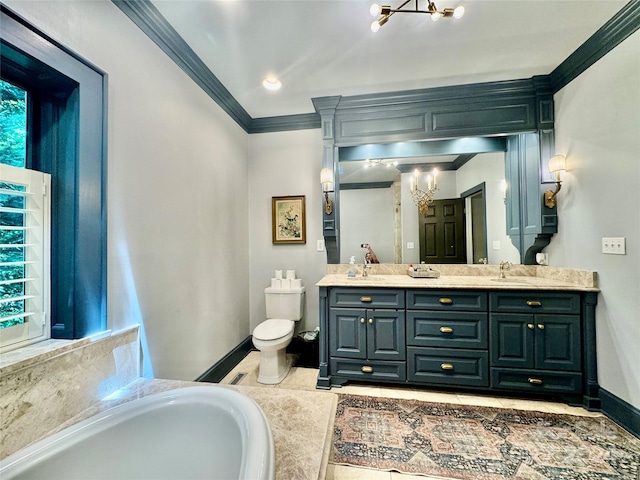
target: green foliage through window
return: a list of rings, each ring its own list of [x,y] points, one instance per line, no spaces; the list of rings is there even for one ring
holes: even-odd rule
[[[0,182],[0,234],[0,318],[11,318],[0,322],[0,329],[23,323],[27,320],[23,317],[14,317],[25,312],[24,300],[20,298],[25,294],[25,282],[20,280],[24,278],[25,245],[24,214],[18,211],[25,208],[24,196],[11,194],[12,190],[24,191],[23,187],[8,183]],[[26,164],[27,102],[27,92],[7,82],[0,80],[0,164],[4,164],[24,168]],[[14,208],[18,212],[11,212]]]
[[[26,159],[26,148],[27,116],[26,112],[27,102],[27,92],[3,80],[0,80],[0,163],[18,167],[25,167]]]

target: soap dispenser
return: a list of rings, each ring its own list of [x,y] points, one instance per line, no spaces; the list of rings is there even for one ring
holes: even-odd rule
[[[350,259],[350,261],[348,273],[348,277],[356,277],[355,257],[356,256],[351,256]]]

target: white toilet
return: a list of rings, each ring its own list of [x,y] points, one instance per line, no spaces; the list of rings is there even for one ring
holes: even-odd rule
[[[260,360],[258,382],[264,384],[278,384],[286,377],[291,366],[286,357],[286,348],[290,343],[294,335],[295,322],[300,320],[303,316],[304,306],[305,287],[283,289],[283,288],[266,287],[265,292],[266,310],[267,320],[261,323],[254,329],[252,337],[253,344],[260,352]]]

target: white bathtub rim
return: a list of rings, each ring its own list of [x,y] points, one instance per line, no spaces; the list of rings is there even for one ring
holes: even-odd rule
[[[239,422],[243,445],[245,446],[239,479],[273,480],[275,468],[275,452],[272,432],[267,418],[263,411],[255,401],[240,392],[217,385],[178,388],[152,394],[115,406],[66,428],[61,431],[44,438],[0,460],[0,478],[10,478],[23,472],[42,459],[45,459],[87,438],[136,416],[141,412],[158,409],[170,403],[189,403],[195,400],[207,403],[212,403],[219,407],[224,406]],[[260,458],[254,458],[252,462],[247,461],[247,452],[251,457],[260,454]],[[264,428],[250,428],[253,426],[261,426]],[[69,442],[64,441],[69,437]]]

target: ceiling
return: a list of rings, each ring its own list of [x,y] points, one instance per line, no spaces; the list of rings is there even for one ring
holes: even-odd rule
[[[427,15],[397,13],[376,33],[371,32],[370,0],[151,0],[155,6],[252,118],[310,113],[315,112],[310,98],[326,96],[377,93],[471,83],[515,79],[548,74],[562,62],[626,4],[626,0],[434,0],[439,10],[462,5],[467,10],[462,20],[444,19],[433,23]],[[284,85],[278,92],[267,91],[260,84],[266,75],[276,75]],[[424,9],[426,0],[419,0],[419,9]],[[395,9],[402,1],[388,2]],[[405,7],[416,8],[413,0]]]

